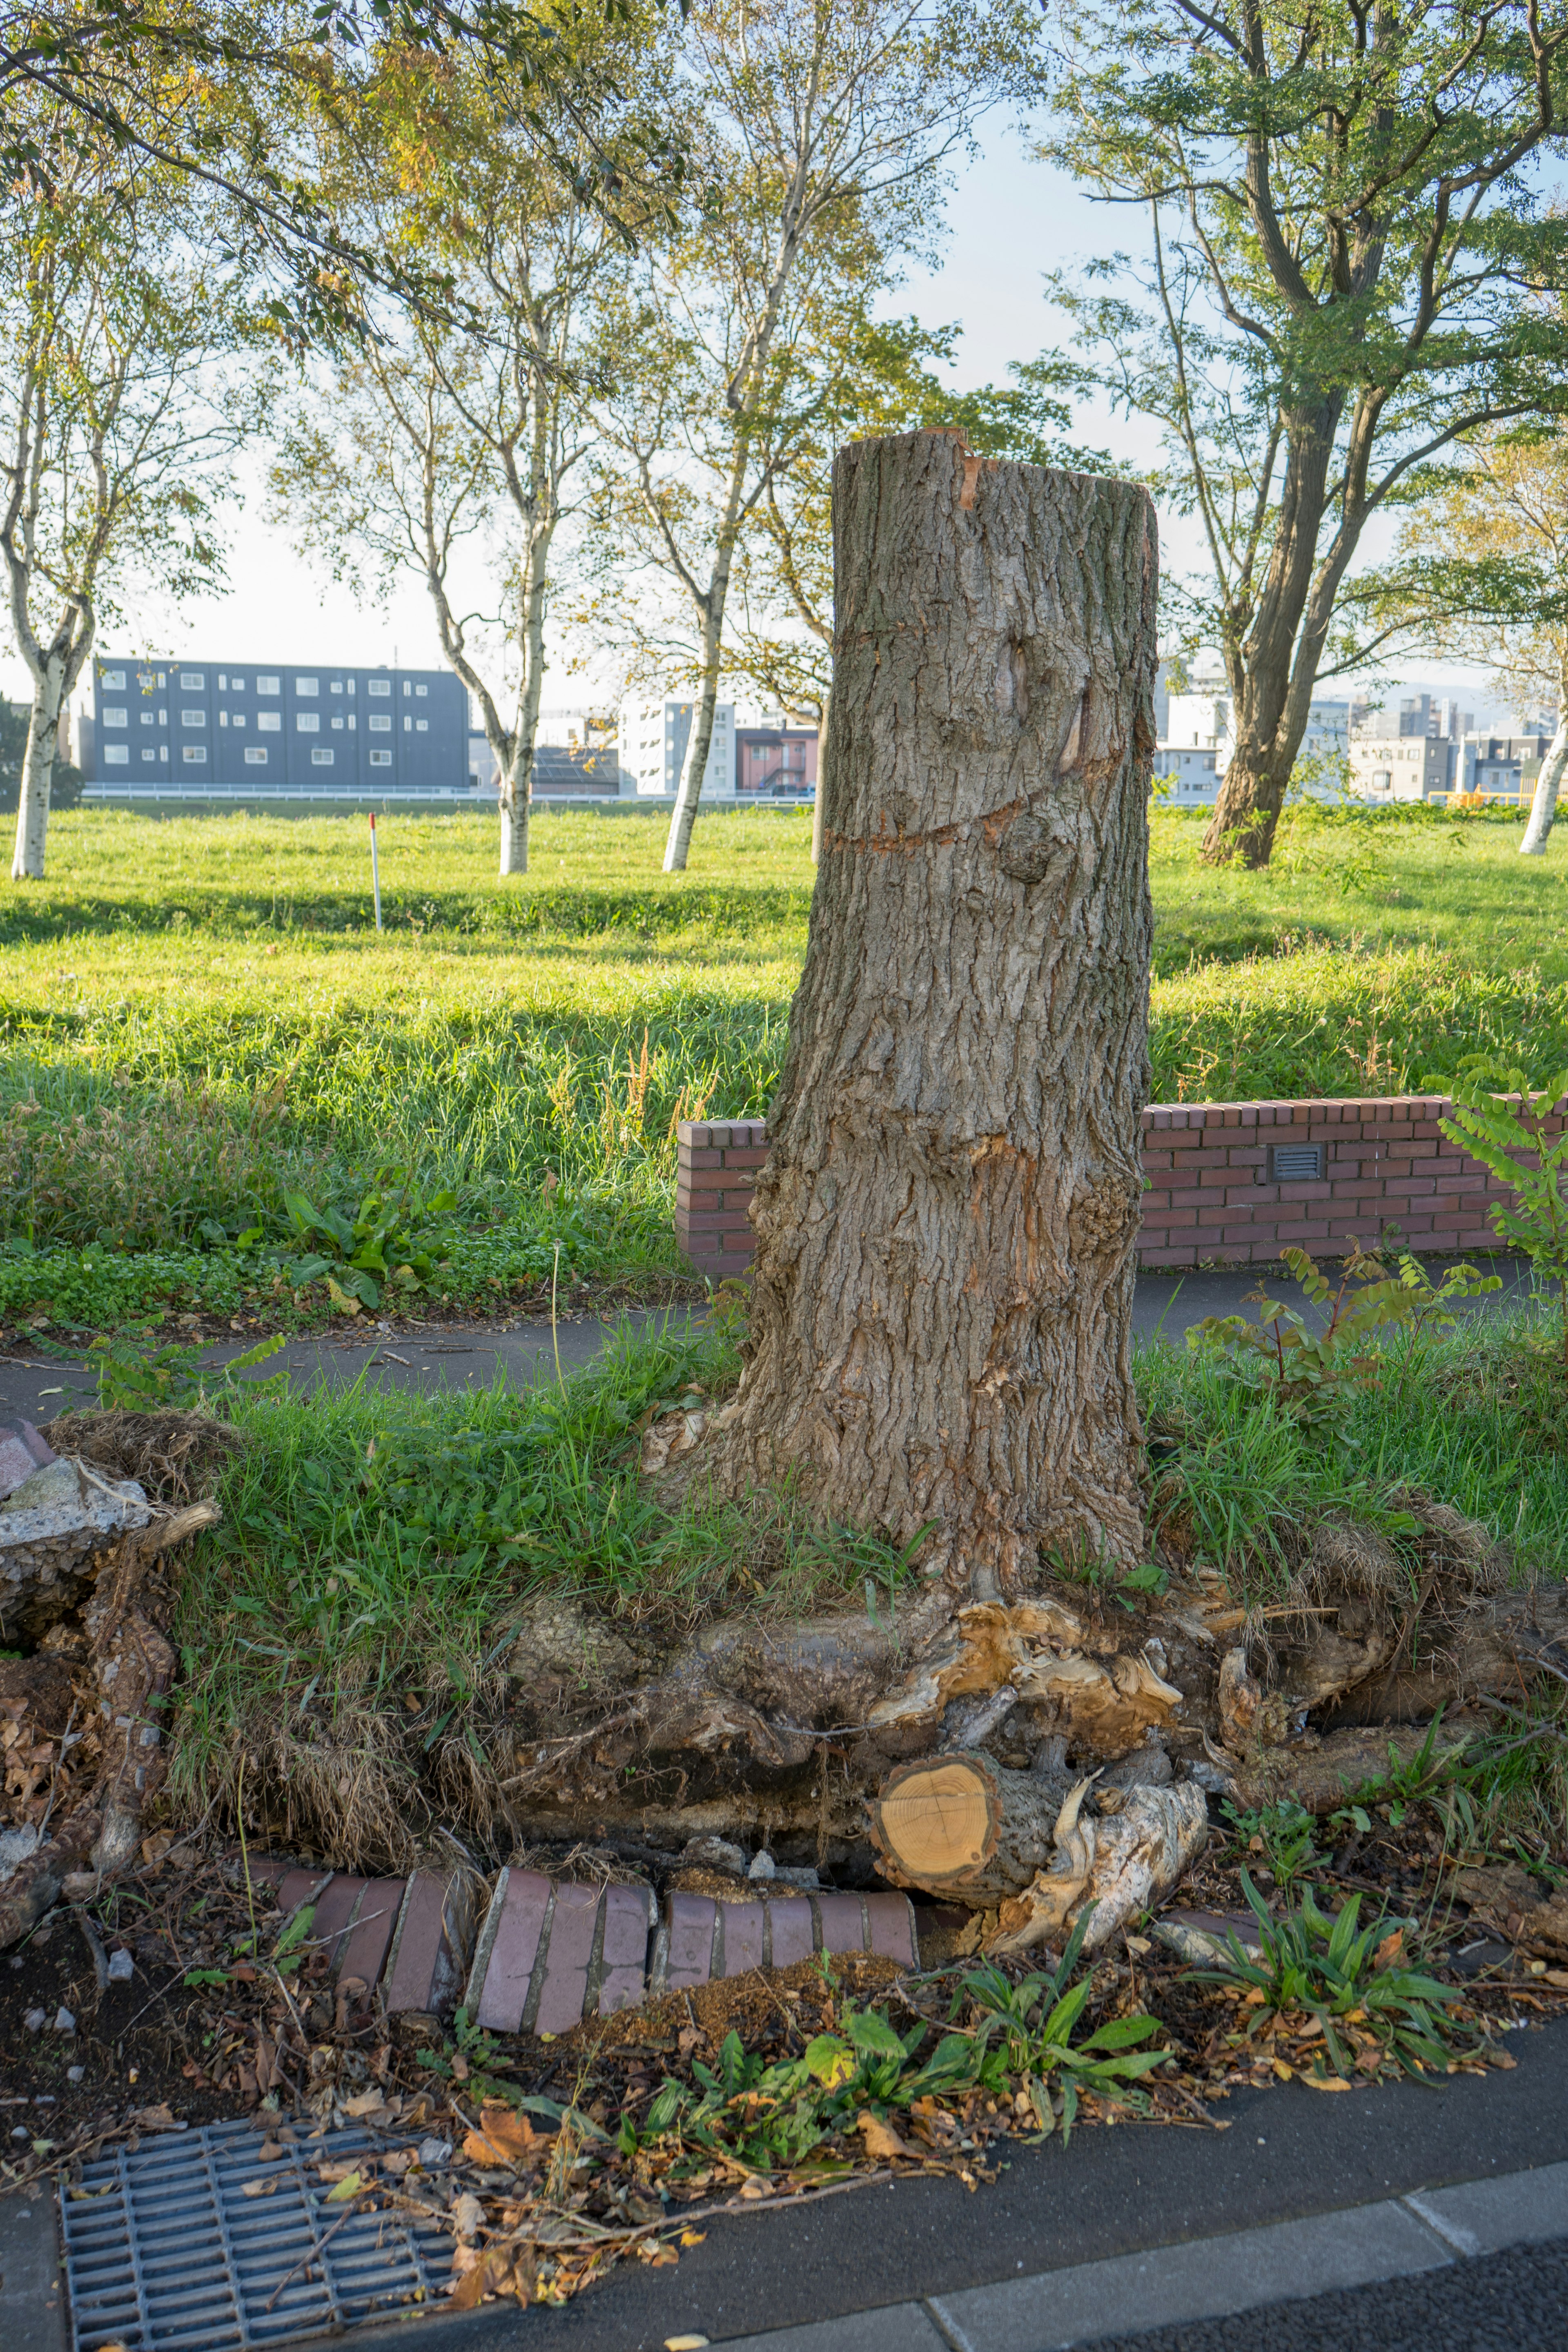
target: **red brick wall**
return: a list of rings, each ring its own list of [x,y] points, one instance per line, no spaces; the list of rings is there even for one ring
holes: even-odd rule
[[[1510,1196],[1478,1160],[1442,1136],[1438,1119],[1451,1108],[1446,1097],[1417,1097],[1151,1106],[1143,1113],[1144,1196],[1139,1264],[1151,1268],[1271,1262],[1290,1243],[1328,1256],[1342,1255],[1351,1241],[1373,1242],[1391,1227],[1419,1251],[1449,1253],[1498,1247],[1487,1210]],[[683,1123],[679,1129],[677,1236],[697,1270],[715,1281],[748,1269],[754,1249],[746,1211],[756,1171],[766,1157],[765,1122]],[[1280,1144],[1321,1146],[1323,1176],[1317,1181],[1268,1182],[1268,1153]]]

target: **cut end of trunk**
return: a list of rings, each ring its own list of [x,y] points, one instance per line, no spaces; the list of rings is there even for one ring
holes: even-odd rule
[[[893,1778],[871,1809],[879,1845],[915,1884],[946,1885],[966,1880],[987,1863],[994,1851],[1001,1816],[993,1775],[977,1758],[947,1757],[912,1766]]]

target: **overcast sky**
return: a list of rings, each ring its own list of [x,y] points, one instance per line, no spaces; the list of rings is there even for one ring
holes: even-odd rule
[[[889,307],[933,325],[957,320],[963,331],[952,380],[959,387],[1005,380],[1008,364],[1057,346],[1062,324],[1043,300],[1042,273],[1079,258],[1142,246],[1142,220],[1138,214],[1093,203],[1071,179],[1034,159],[1025,136],[996,128],[980,161],[960,172],[948,204],[948,233],[939,268],[913,274]],[[295,554],[286,532],[265,523],[261,460],[247,470],[246,502],[229,534],[229,593],[174,610],[149,603],[137,631],[104,630],[102,650],[160,653],[214,663],[272,661],[438,667],[440,656],[426,597],[414,580],[401,583],[386,604],[362,603]],[[1079,437],[1147,462],[1156,454],[1149,427],[1088,409],[1077,420]],[[579,677],[558,666],[545,680],[545,709],[578,706],[610,683],[611,672],[595,667]],[[1462,671],[1426,672],[1409,684],[1458,693],[1481,726],[1502,723],[1482,689]],[[1162,515],[1162,562],[1184,568],[1201,555],[1194,530],[1176,518]],[[0,690],[18,698],[30,694],[26,673],[7,645],[0,649]]]

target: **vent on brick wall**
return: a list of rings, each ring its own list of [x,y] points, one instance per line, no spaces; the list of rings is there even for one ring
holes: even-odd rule
[[[1291,1144],[1269,1147],[1268,1156],[1268,1181],[1277,1183],[1321,1181],[1323,1174],[1323,1145]]]

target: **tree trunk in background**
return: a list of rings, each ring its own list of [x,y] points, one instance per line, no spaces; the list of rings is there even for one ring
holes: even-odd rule
[[[1543,856],[1553,824],[1563,772],[1568,763],[1568,637],[1564,638],[1560,670],[1557,728],[1537,779],[1528,825],[1521,845],[1521,855]]]
[[[45,659],[42,675],[36,677],[21,780],[12,874],[14,880],[44,878],[46,868],[46,845],[53,769],[57,754],[60,714],[64,698],[64,664],[52,647]]]
[[[826,814],[825,793],[826,764],[826,738],[831,708],[831,692],[824,695],[817,733],[817,769],[813,814],[811,856],[814,866],[820,865]]]
[[[1147,797],[1153,744],[1155,519],[1148,496],[1130,485],[972,457],[957,435],[922,433],[851,445],[835,464],[835,677],[827,751],[831,793],[788,1053],[752,1214],[758,1239],[748,1365],[724,1434],[723,1480],[734,1487],[798,1468],[817,1507],[911,1542],[930,1524],[951,1585],[984,1593],[1032,1581],[1041,1549],[1131,1562],[1143,1552],[1141,1436],[1131,1375],[1130,1320],[1141,1196],[1140,1117],[1148,1086]]]

